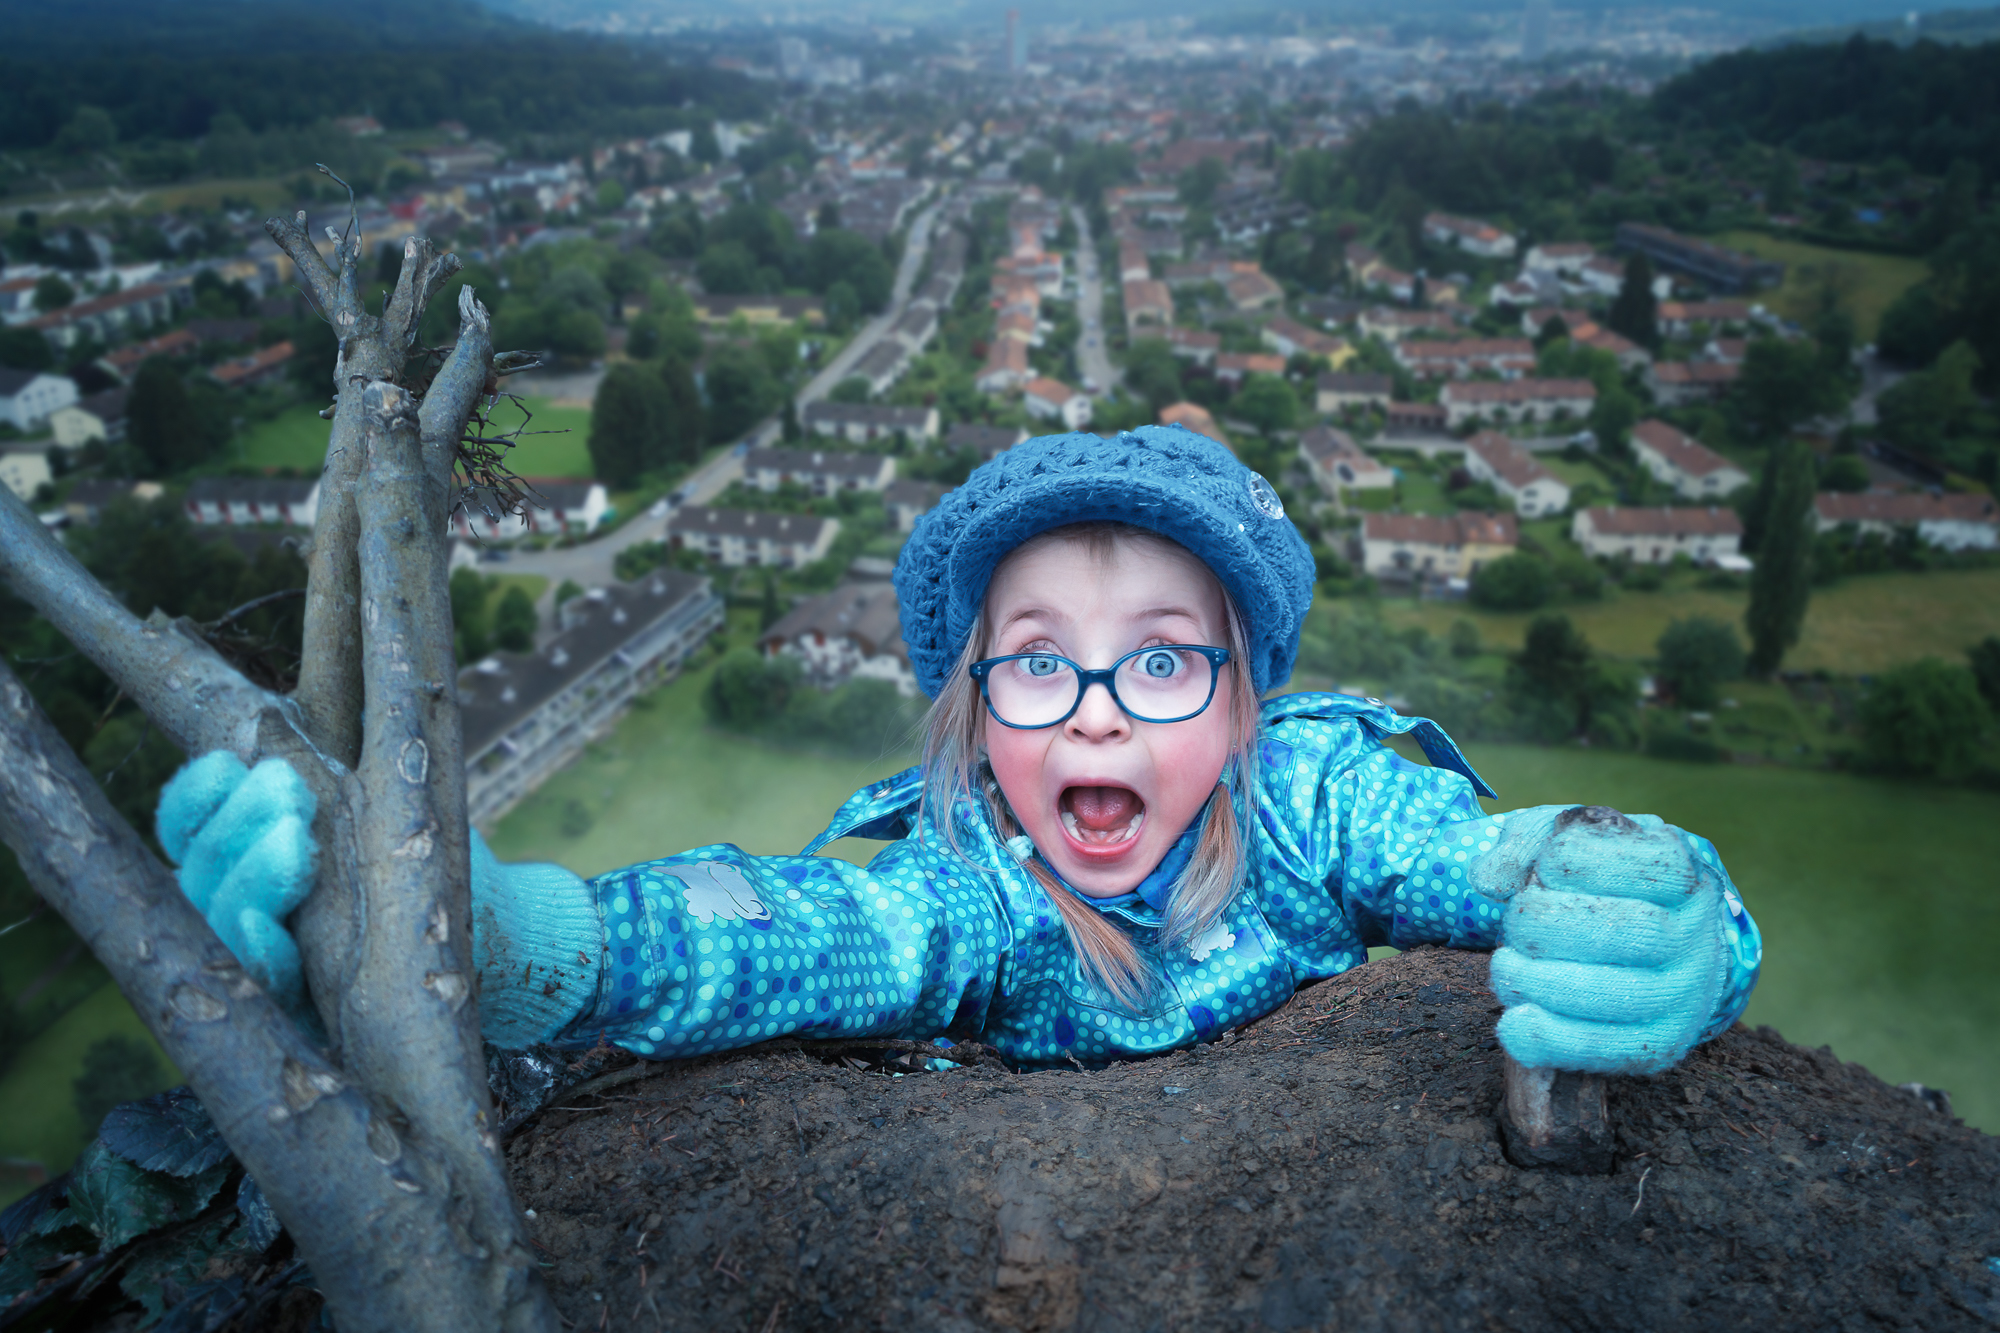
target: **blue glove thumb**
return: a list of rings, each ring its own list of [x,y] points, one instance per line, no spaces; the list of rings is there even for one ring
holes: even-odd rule
[[[574,873],[553,864],[500,864],[476,829],[471,831],[471,873],[474,955],[480,976],[479,1000],[482,1029],[486,1040],[503,1049],[521,1049],[551,1040],[596,997],[603,946],[603,930],[592,889]]]
[[[318,850],[310,831],[317,804],[309,788],[285,760],[266,759],[250,770],[232,753],[218,750],[186,764],[163,789],[155,816],[160,845],[179,866],[178,879],[183,892],[206,919],[248,974],[295,1017],[304,1010],[304,986],[298,948],[282,922],[309,895],[316,871]]]

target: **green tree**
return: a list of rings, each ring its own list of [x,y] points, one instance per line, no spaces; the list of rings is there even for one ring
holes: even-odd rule
[[[886,308],[893,291],[895,272],[880,247],[858,233],[841,229],[816,233],[806,250],[804,266],[806,285],[816,292],[827,295],[835,284],[844,282],[851,288],[862,313],[873,313]]]
[[[1889,441],[1908,452],[1934,459],[1945,457],[1948,441],[1969,429],[1981,403],[1976,385],[1981,367],[1979,354],[1968,341],[1961,339],[1944,348],[1930,368],[1896,382],[1880,395],[1877,402],[1880,430]]]
[[[86,1131],[94,1136],[105,1116],[116,1106],[143,1098],[163,1089],[165,1074],[152,1047],[140,1039],[120,1033],[99,1038],[85,1050],[81,1071],[72,1084],[73,1106]]]
[[[1766,464],[1769,497],[1750,585],[1750,599],[1745,618],[1751,644],[1747,668],[1755,675],[1767,676],[1777,669],[1785,653],[1798,639],[1809,601],[1814,530],[1813,516],[1814,474],[1809,451],[1800,443],[1788,441],[1776,447]]]
[[[78,156],[101,152],[113,146],[118,138],[116,125],[110,114],[100,106],[80,105],[55,139],[55,146],[59,151]]]
[[[1950,164],[1941,187],[1935,194],[1916,231],[1921,244],[1932,247],[1939,246],[1968,228],[1978,216],[1978,198],[1981,174],[1978,166],[1966,158],[1957,158]]]
[[[1518,552],[1486,563],[1476,571],[1471,582],[1470,596],[1474,604],[1487,609],[1505,611],[1523,611],[1536,609],[1546,604],[1554,592],[1554,578],[1547,562],[1533,555]]]
[[[678,355],[670,353],[661,359],[658,375],[667,392],[662,427],[663,449],[653,467],[678,464],[691,466],[699,461],[706,439],[706,420],[699,390],[688,362]]]
[[[705,291],[717,294],[749,294],[758,291],[759,270],[754,257],[747,246],[737,240],[725,240],[711,243],[705,247],[697,264],[697,275]]]
[[[593,404],[588,442],[595,476],[612,489],[629,489],[639,477],[662,461],[670,402],[668,388],[657,374],[650,374],[635,363],[623,362],[612,366],[601,380]]]
[[[826,290],[824,296],[824,307],[829,330],[835,333],[845,333],[861,318],[862,310],[860,298],[853,285],[843,279],[833,282]]]
[[[863,376],[849,376],[836,383],[828,393],[829,401],[842,404],[867,404],[872,396],[870,381]]]
[[[1700,616],[1673,621],[1656,644],[1658,674],[1682,705],[1695,709],[1710,709],[1717,703],[1719,684],[1740,677],[1745,667],[1745,653],[1734,628],[1720,621]]]
[[[775,411],[782,397],[782,388],[772,375],[765,359],[756,348],[738,343],[724,343],[713,350],[708,357],[706,375],[708,402],[708,437],[711,444],[735,441],[764,417]]]
[[[798,687],[801,670],[796,658],[781,654],[768,661],[753,648],[739,647],[726,654],[717,665],[703,696],[703,707],[713,721],[739,730],[752,729],[781,715]]]
[[[1227,168],[1220,158],[1204,157],[1182,172],[1178,180],[1179,200],[1191,208],[1206,208],[1213,202],[1216,192],[1227,177]]]
[[[1274,375],[1254,374],[1249,376],[1230,404],[1230,411],[1268,435],[1291,427],[1296,421],[1299,409],[1298,399],[1286,381]]]
[[[558,309],[547,321],[548,348],[561,356],[581,360],[588,360],[602,356],[608,344],[603,319],[596,310],[571,306]]]
[[[760,625],[760,632],[769,630],[784,614],[778,594],[776,576],[767,571],[763,579],[759,613]]]
[[[1153,412],[1184,397],[1181,364],[1166,341],[1156,336],[1134,340],[1125,353],[1126,384],[1135,394],[1144,399]]]
[[[802,437],[802,429],[797,409],[796,398],[788,396],[785,402],[781,419],[781,438],[788,444],[797,443]]]
[[[28,328],[9,327],[0,329],[0,366],[23,370],[38,371],[51,369],[55,363],[54,353],[48,342],[40,333]]]
[[[131,444],[148,463],[155,475],[166,475],[205,461],[221,442],[213,421],[205,419],[177,370],[168,360],[156,357],[143,362],[135,375],[127,407],[128,437]]]
[[[1841,382],[1828,374],[1814,343],[1765,337],[1751,342],[1733,394],[1737,412],[1749,437],[1775,441],[1803,421],[1838,410],[1846,400]]]
[[[1966,776],[1978,760],[1981,744],[1993,718],[1970,672],[1932,657],[1879,674],[1871,683],[1858,709],[1868,754],[1875,763],[1890,771],[1950,779]]]
[[[539,623],[533,602],[522,587],[515,585],[507,588],[500,600],[493,616],[494,640],[499,648],[516,653],[526,653],[532,651]]]
[[[33,303],[37,311],[47,313],[67,307],[75,301],[77,293],[74,287],[58,274],[45,274],[36,281],[33,291]]]
[[[1781,149],[1774,153],[1764,184],[1765,204],[1768,214],[1790,215],[1799,205],[1800,185],[1796,160],[1790,152]]]
[[[1528,626],[1522,650],[1509,666],[1508,691],[1525,715],[1539,722],[1546,739],[1554,739],[1581,731],[1580,718],[1591,684],[1592,652],[1587,640],[1564,614],[1538,615]]]
[[[1641,250],[1628,257],[1621,288],[1610,309],[1608,322],[1613,330],[1643,347],[1653,349],[1658,347],[1660,339],[1657,321],[1658,303],[1653,290],[1655,271],[1649,256]]]
[[[597,210],[602,213],[611,213],[624,206],[627,198],[627,193],[622,183],[615,179],[605,179],[598,184],[594,197]]]
[[[1993,710],[2000,710],[2000,637],[1988,636],[1968,650],[1972,673],[1981,695]]]
[[[455,636],[455,649],[458,663],[462,665],[484,658],[490,652],[488,606],[489,584],[474,568],[462,567],[452,573],[448,586]]]

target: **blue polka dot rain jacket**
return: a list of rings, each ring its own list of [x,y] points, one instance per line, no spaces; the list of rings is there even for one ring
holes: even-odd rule
[[[1096,905],[1125,923],[1157,977],[1142,1013],[1124,1008],[1083,973],[1047,891],[1008,854],[981,803],[962,799],[952,811],[957,852],[922,808],[923,772],[915,768],[858,791],[800,856],[752,856],[726,843],[626,868],[592,880],[605,933],[596,996],[557,1039],[564,1045],[607,1040],[652,1058],[700,1055],[777,1037],[974,1036],[1026,1066],[1144,1056],[1210,1039],[1283,1005],[1299,985],[1364,964],[1369,945],[1495,948],[1502,908],[1471,890],[1468,865],[1497,841],[1508,816],[1483,814],[1475,796],[1492,795],[1437,725],[1352,696],[1296,693],[1264,705],[1255,764],[1256,799],[1247,882],[1220,922],[1190,946],[1167,952],[1158,943],[1161,914],[1137,893]],[[1725,889],[1733,975],[1701,1039],[1722,1033],[1740,1016],[1756,979],[1761,950],[1756,930],[1732,887]],[[865,868],[813,853],[847,835],[890,842]],[[1384,744],[1384,736],[1411,733],[1436,766],[1413,765]],[[1691,850],[1729,883],[1711,843],[1688,834]]]

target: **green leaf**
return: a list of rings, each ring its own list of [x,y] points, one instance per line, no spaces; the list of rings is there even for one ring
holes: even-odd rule
[[[42,1276],[41,1270],[61,1259],[86,1256],[97,1251],[97,1240],[79,1222],[70,1209],[53,1209],[43,1215],[9,1250],[5,1258],[0,1260],[0,1308],[19,1294],[33,1289]]]
[[[196,1217],[225,1183],[232,1166],[225,1164],[184,1180],[146,1171],[119,1156],[99,1141],[94,1141],[75,1165],[69,1192],[70,1211],[102,1240],[105,1249],[111,1249],[166,1225]]]
[[[138,1327],[150,1327],[169,1307],[182,1302],[201,1281],[213,1258],[250,1250],[238,1217],[225,1211],[184,1231],[139,1243],[120,1281],[121,1289],[146,1309]]]

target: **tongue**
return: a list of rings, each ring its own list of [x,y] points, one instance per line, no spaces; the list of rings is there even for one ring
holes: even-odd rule
[[[1135,792],[1122,787],[1098,786],[1094,787],[1071,787],[1064,792],[1068,808],[1080,826],[1096,831],[1107,831],[1127,825],[1139,812],[1143,804]]]

